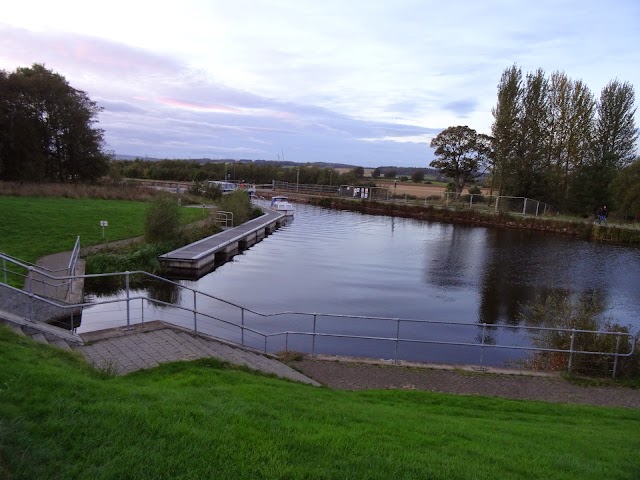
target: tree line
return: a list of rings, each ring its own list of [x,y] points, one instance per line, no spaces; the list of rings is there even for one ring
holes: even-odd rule
[[[95,126],[100,108],[86,93],[71,86],[64,77],[47,69],[43,65],[35,64],[30,67],[18,68],[12,73],[0,69],[0,179],[19,181],[46,181],[69,182],[94,180],[104,175],[108,168],[109,156],[103,152],[103,131]]]
[[[501,194],[533,198],[550,203],[565,211],[588,214],[600,206],[617,202],[617,207],[626,211],[633,210],[634,201],[626,190],[631,186],[624,180],[640,168],[635,165],[638,134],[634,121],[636,111],[634,87],[629,83],[613,79],[602,89],[598,100],[582,80],[572,80],[563,72],[554,72],[548,77],[542,69],[523,75],[521,68],[515,65],[504,70],[498,85],[497,103],[492,112],[494,120],[490,136],[481,134],[466,126],[450,127],[434,138],[431,144],[437,157],[431,164],[453,180],[459,192],[466,183],[486,169],[492,173],[489,186]]]

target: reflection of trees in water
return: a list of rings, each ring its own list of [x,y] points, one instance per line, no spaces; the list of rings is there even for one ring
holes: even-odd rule
[[[442,228],[441,238],[431,249],[430,256],[431,260],[426,271],[426,281],[440,288],[454,288],[466,285],[464,279],[469,277],[473,272],[474,260],[473,256],[479,253],[469,246],[472,241],[470,237],[475,229],[463,226],[451,225]]]
[[[146,283],[146,287],[149,299],[153,299],[170,304],[178,304],[181,299],[181,289],[176,285],[171,283],[154,280]],[[165,305],[153,302],[154,305],[158,307],[165,307]]]
[[[531,232],[513,231],[506,232],[489,230],[487,234],[487,254],[481,287],[481,296],[478,315],[478,322],[492,324],[503,322],[509,325],[517,325],[522,323],[522,310],[540,295],[545,293],[564,290],[562,284],[566,282],[566,274],[571,268],[571,259],[563,257],[551,265],[540,257],[554,251],[554,244],[540,243],[543,239]]]
[[[143,290],[146,291],[148,298],[158,300],[167,303],[175,304],[179,302],[181,298],[180,288],[176,285],[172,283],[149,278],[149,276],[132,274],[129,278],[129,286],[130,292]],[[93,296],[99,299],[103,297],[119,296],[120,297],[126,296],[126,277],[122,275],[115,276],[95,277],[86,278],[85,283],[85,295],[89,296]],[[161,307],[161,304],[154,304]]]

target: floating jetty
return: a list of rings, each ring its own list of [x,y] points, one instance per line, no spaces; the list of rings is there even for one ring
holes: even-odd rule
[[[174,273],[186,274],[190,277],[198,277],[200,273],[204,274],[212,270],[212,266],[253,245],[275,230],[285,222],[285,214],[266,209],[264,215],[236,227],[225,230],[221,232],[175,250],[159,256],[160,263]]]

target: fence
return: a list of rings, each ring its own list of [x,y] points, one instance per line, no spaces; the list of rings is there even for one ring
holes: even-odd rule
[[[464,209],[484,210],[491,213],[509,213],[538,216],[558,213],[557,209],[547,203],[524,197],[486,195],[482,194],[465,194],[453,192],[445,192],[427,195],[423,197],[405,194],[395,194],[395,187],[378,187],[351,185],[330,186],[324,185],[287,183],[273,180],[272,186],[274,190],[304,194],[338,196],[344,198],[392,203],[399,203],[417,206],[433,206],[441,208]]]
[[[461,351],[451,363],[476,363],[483,369],[487,352],[500,351],[546,353],[565,356],[570,372],[577,355],[602,356],[613,360],[611,374],[616,375],[619,358],[632,356],[635,346],[631,333],[513,325],[496,325],[461,322],[287,311],[268,314],[251,309],[146,272],[121,272],[112,274],[82,275],[84,279],[103,279],[109,283],[118,282],[119,295],[115,298],[72,306],[64,305],[5,284],[1,287],[23,297],[31,305],[26,316],[30,321],[45,321],[39,315],[44,310],[33,308],[34,302],[44,302],[68,312],[69,328],[74,329],[74,317],[78,307],[84,307],[83,320],[100,328],[127,327],[153,319],[163,321],[217,337],[241,345],[259,349],[265,352],[297,351],[383,358],[387,358],[396,362],[403,360],[436,361],[432,357],[446,350],[457,349]],[[575,339],[577,335],[614,338],[611,351],[587,351],[576,348]],[[549,333],[566,336],[570,347],[565,349],[534,345],[529,337]],[[26,266],[0,253],[4,267],[6,261],[21,267]],[[266,325],[263,320],[278,317],[277,325]],[[367,336],[362,334],[364,324],[368,332]],[[55,280],[70,280],[69,276]]]

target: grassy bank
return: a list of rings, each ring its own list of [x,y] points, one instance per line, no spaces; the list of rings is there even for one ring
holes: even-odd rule
[[[39,197],[16,197],[0,196],[0,211],[5,212],[0,228],[0,251],[31,262],[44,255],[72,249],[77,236],[80,235],[82,246],[94,245],[109,241],[141,236],[144,232],[144,217],[148,203],[141,201],[82,199]],[[203,211],[199,209],[182,208],[183,222],[189,223],[203,218]],[[105,238],[103,239],[99,220],[107,220],[110,224],[105,229]]]
[[[0,476],[16,479],[95,479],[132,478],[140,479],[263,478],[368,478],[494,479],[498,478],[545,479],[632,479],[640,475],[640,411],[460,396],[413,391],[334,391],[302,385],[232,369],[212,360],[173,364],[115,379],[90,370],[76,356],[44,346],[0,328],[0,472]]]

